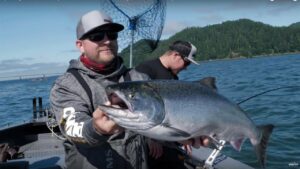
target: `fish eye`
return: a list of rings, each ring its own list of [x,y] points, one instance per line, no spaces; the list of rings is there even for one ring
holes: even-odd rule
[[[128,96],[131,100],[132,99],[134,98],[134,94],[133,93],[129,93]]]

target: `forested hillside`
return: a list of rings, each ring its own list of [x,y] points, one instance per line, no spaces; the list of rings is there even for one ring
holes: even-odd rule
[[[221,24],[212,25],[204,27],[195,27],[187,28],[165,40],[161,41],[153,52],[145,41],[140,41],[135,44],[133,54],[134,58],[133,63],[135,65],[145,60],[158,57],[168,49],[168,45],[174,41],[179,39],[192,42],[198,49],[196,59],[200,60],[221,59],[226,58],[247,57],[251,57],[259,55],[269,55],[285,53],[292,53],[300,51],[300,22],[291,25],[287,27],[275,27],[260,22],[256,22],[246,19],[242,19],[234,21],[228,21]],[[125,48],[120,54],[124,59],[127,65],[129,62],[129,48]]]

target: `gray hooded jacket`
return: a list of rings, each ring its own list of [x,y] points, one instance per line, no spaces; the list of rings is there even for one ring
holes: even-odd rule
[[[127,131],[120,134],[110,135],[102,135],[96,131],[92,124],[92,112],[94,111],[87,93],[75,77],[71,73],[67,72],[57,79],[52,89],[51,88],[50,100],[51,108],[55,115],[60,127],[61,131],[67,139],[64,145],[66,150],[66,168],[75,168],[94,169],[99,168],[103,169],[118,168],[127,169],[136,168],[146,168],[146,155],[144,138],[137,134]],[[104,104],[108,99],[105,92],[105,86],[118,82],[124,81],[124,75],[127,71],[127,69],[122,63],[116,71],[108,75],[99,74],[87,68],[78,60],[71,60],[69,68],[77,69],[92,91],[93,107],[96,108],[100,104]],[[133,69],[128,72],[130,76],[131,80],[147,80],[148,78],[145,74],[141,74]]]

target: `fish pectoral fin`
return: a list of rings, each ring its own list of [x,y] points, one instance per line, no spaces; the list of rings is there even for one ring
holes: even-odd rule
[[[240,151],[243,144],[245,140],[245,138],[241,138],[231,141],[230,142],[230,143],[235,150]]]
[[[191,134],[182,130],[172,127],[166,124],[162,124],[162,128],[163,127],[169,131],[164,134],[168,134],[169,136],[176,137],[182,137],[187,138],[191,137]]]
[[[215,77],[205,77],[197,81],[199,83],[203,85],[208,87],[214,91],[217,92],[217,88],[215,83],[216,79]]]

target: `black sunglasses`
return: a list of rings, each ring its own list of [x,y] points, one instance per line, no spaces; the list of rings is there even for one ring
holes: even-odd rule
[[[190,65],[191,63],[192,62],[188,60],[187,57],[182,57],[182,58],[184,62],[184,67],[186,67]]]
[[[87,36],[86,38],[89,39],[89,40],[94,42],[98,42],[103,40],[105,36],[106,35],[109,40],[116,40],[118,37],[118,33],[116,32],[96,32],[98,33],[94,33]]]

